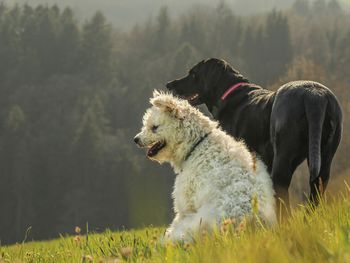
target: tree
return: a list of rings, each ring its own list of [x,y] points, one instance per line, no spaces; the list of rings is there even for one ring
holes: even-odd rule
[[[338,78],[344,81],[345,81],[345,83],[350,81],[349,69],[350,65],[350,45],[349,47],[350,39],[350,30],[348,30],[348,31],[339,41],[337,45],[337,48],[338,52],[334,54],[335,56],[336,63],[334,65],[333,72],[337,73]]]
[[[244,59],[245,64],[243,65],[243,69],[247,72],[250,78],[254,81],[261,82],[264,78],[264,70],[262,70],[264,67],[265,59],[264,36],[264,30],[262,26],[261,26],[255,31],[252,26],[249,25],[246,29],[242,45],[242,52]]]
[[[305,17],[309,15],[310,10],[309,1],[307,0],[296,0],[293,4],[292,8],[297,14]]]
[[[80,102],[81,106],[81,113],[80,122],[76,131],[72,146],[72,159],[75,161],[71,164],[73,170],[74,178],[71,192],[67,194],[69,198],[66,202],[73,202],[73,205],[69,205],[65,215],[73,220],[74,224],[84,224],[92,219],[94,212],[98,207],[94,201],[95,195],[93,179],[101,172],[101,163],[104,150],[103,145],[103,141],[106,134],[108,134],[108,121],[105,117],[104,106],[102,98],[98,95],[95,95],[91,98],[85,98]],[[77,210],[76,208],[82,208],[82,211]]]
[[[213,31],[211,36],[213,48],[219,54],[223,57],[229,57],[231,53],[237,55],[239,46],[243,31],[240,19],[233,15],[233,13],[229,6],[223,2],[221,2],[216,9],[216,11]]]
[[[82,36],[82,43],[80,61],[80,67],[81,71],[86,77],[89,83],[93,86],[99,85],[104,86],[108,85],[113,77],[112,45],[111,30],[110,26],[101,12],[97,12],[83,27]]]
[[[25,224],[27,223],[24,218],[29,217],[28,209],[30,212],[30,208],[27,203],[28,190],[30,187],[30,182],[29,178],[25,176],[25,172],[28,167],[28,158],[26,146],[26,118],[24,113],[19,105],[12,105],[8,112],[8,115],[5,121],[5,128],[4,135],[7,139],[2,142],[1,153],[2,160],[6,160],[2,164],[2,171],[5,175],[2,180],[2,185],[6,185],[10,190],[1,189],[9,194],[9,196],[4,198],[5,202],[9,202],[10,207],[7,211],[7,224],[11,225],[11,229],[13,229],[15,238],[18,239],[22,238],[25,230]]]
[[[327,7],[329,11],[330,11],[332,15],[338,15],[342,13],[342,9],[338,1],[336,0],[330,0],[328,3]]]
[[[35,43],[36,53],[38,57],[40,65],[41,73],[41,81],[45,75],[45,77],[53,75],[57,72],[57,54],[51,50],[56,50],[58,46],[57,43],[57,38],[59,33],[58,12],[59,14],[58,8],[52,7],[53,8],[38,6],[35,11],[36,15],[36,31],[34,32],[35,36]]]
[[[69,8],[65,8],[60,18],[61,28],[58,37],[58,41],[56,53],[57,54],[57,58],[56,62],[59,68],[58,72],[62,74],[73,74],[79,70],[79,63],[78,65],[80,42],[80,34],[77,23],[74,17],[72,10]]]
[[[202,51],[205,47],[206,41],[206,37],[205,30],[203,30],[203,26],[199,20],[198,19],[196,15],[192,15],[188,17],[186,17],[186,18],[181,26],[181,30],[180,34],[179,39],[178,38],[179,43],[188,43],[192,46]]]
[[[184,70],[189,69],[197,62],[198,62],[199,57],[197,51],[188,43],[183,43],[176,52],[173,59],[172,73],[170,75],[174,76],[179,75],[184,73]]]
[[[313,9],[315,13],[317,16],[324,15],[326,12],[327,7],[326,2],[325,0],[317,0],[315,1],[314,1],[313,5]]]
[[[267,17],[265,29],[264,49],[265,59],[265,69],[266,69],[264,82],[273,82],[276,78],[284,73],[293,56],[293,48],[291,44],[290,34],[288,22],[287,18],[282,15],[282,14],[275,11],[272,11]]]
[[[17,70],[19,65],[20,51],[20,35],[18,34],[19,30],[20,16],[20,9],[16,4],[7,14],[1,21],[0,30],[0,81],[2,88],[7,87],[13,76],[17,74]]]
[[[304,57],[296,57],[289,66],[287,71],[284,76],[280,77],[279,83],[285,83],[290,81],[299,80],[311,80],[318,81],[324,84],[327,80],[327,75],[324,69],[318,64],[311,60]]]
[[[161,7],[158,14],[157,19],[156,31],[154,41],[155,41],[154,46],[155,50],[162,52],[166,51],[168,47],[169,43],[170,20],[167,7],[163,6],[165,7]]]

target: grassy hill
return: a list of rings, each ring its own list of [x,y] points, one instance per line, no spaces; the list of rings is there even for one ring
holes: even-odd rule
[[[114,232],[107,231],[101,234],[92,234],[85,230],[76,229],[76,235],[64,237],[55,240],[44,242],[33,242],[18,244],[6,247],[0,247],[0,262],[120,262],[124,261],[137,262],[270,262],[350,262],[350,199],[349,186],[347,192],[336,200],[328,200],[315,210],[305,207],[301,207],[294,211],[288,219],[273,229],[254,229],[250,226],[242,223],[234,227],[229,221],[213,235],[201,235],[194,244],[170,244],[163,246],[159,244],[159,240],[165,228],[149,228],[141,230]]]

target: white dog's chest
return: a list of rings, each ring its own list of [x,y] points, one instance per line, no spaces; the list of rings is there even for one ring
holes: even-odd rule
[[[196,183],[196,176],[192,174],[191,176],[183,174],[181,174],[176,177],[174,189],[173,193],[175,210],[183,214],[188,213],[192,213],[196,211],[197,209],[196,198],[196,193],[198,189],[198,183]]]

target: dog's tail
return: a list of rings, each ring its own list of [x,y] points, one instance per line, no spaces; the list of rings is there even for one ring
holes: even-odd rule
[[[320,172],[321,166],[321,148],[322,132],[328,100],[323,97],[319,96],[313,96],[305,101],[305,108],[306,116],[308,124],[308,157],[310,178],[310,182],[315,182],[318,178]]]

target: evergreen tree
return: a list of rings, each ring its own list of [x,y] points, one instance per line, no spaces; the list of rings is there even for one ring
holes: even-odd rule
[[[187,17],[184,21],[183,25],[181,26],[181,30],[179,38],[179,43],[189,43],[189,44],[197,49],[202,50],[204,49],[206,41],[206,37],[205,30],[204,31],[200,22],[195,15],[194,15]]]
[[[266,69],[264,82],[267,83],[275,80],[278,76],[282,75],[285,71],[287,66],[290,62],[292,58],[293,54],[292,55],[293,49],[291,43],[289,27],[287,18],[280,13],[273,10],[267,17],[266,25],[265,30],[264,49],[265,59],[265,69]]]
[[[78,57],[80,45],[80,39],[78,26],[73,14],[72,10],[70,8],[66,8],[62,13],[61,18],[60,16],[61,30],[58,36],[58,40],[56,53],[57,57],[56,63],[57,63],[59,68],[58,71],[59,73],[68,74],[73,74],[79,71]]]
[[[325,0],[315,0],[313,4],[313,10],[316,16],[324,15],[326,13],[327,5]]]
[[[171,75],[177,75],[184,74],[184,70],[189,70],[194,64],[198,62],[199,58],[199,56],[195,49],[188,43],[184,43],[184,44],[180,46],[178,50],[176,52],[173,60],[174,62]]]
[[[94,86],[98,84],[104,86],[108,84],[113,77],[112,44],[111,31],[111,27],[107,23],[105,18],[101,12],[97,12],[92,18],[92,19],[85,24],[83,28],[82,35],[82,42],[80,64],[80,68],[87,78],[88,82]]]
[[[24,113],[19,105],[14,105],[8,110],[8,115],[5,121],[5,128],[3,136],[6,136],[6,141],[2,142],[1,156],[3,161],[2,164],[2,173],[3,175],[2,184],[8,188],[8,190],[2,189],[9,194],[8,196],[4,196],[4,201],[10,203],[4,205],[6,206],[10,205],[10,209],[6,210],[7,212],[6,220],[9,220],[4,224],[12,228],[15,240],[21,239],[26,229],[25,225],[29,223],[24,220],[30,218],[30,207],[27,203],[28,188],[30,188],[30,179],[24,174],[28,168],[28,156],[26,156],[26,145],[25,141],[26,135],[26,118]]]
[[[223,57],[230,57],[232,53],[237,55],[242,33],[242,28],[239,19],[234,16],[231,9],[223,2],[221,2],[216,9],[217,14],[216,15],[216,19],[212,35],[212,44],[215,50]]]
[[[41,80],[56,73],[57,71],[57,62],[56,52],[53,52],[53,50],[57,50],[57,39],[59,30],[58,16],[58,12],[57,8],[53,7],[52,8],[40,6],[35,10],[36,15],[36,19],[35,44],[36,52],[39,60],[41,71]]]
[[[19,30],[20,16],[20,8],[16,5],[9,11],[3,19],[0,26],[0,83],[3,88],[8,87],[13,77],[17,74],[17,70],[19,65],[20,51],[20,35],[18,34]]]
[[[264,45],[263,40],[264,42],[263,29],[261,25],[256,32],[250,24],[245,31],[244,37],[242,45],[242,52],[244,59],[243,70],[247,72],[248,76],[254,81],[259,82],[263,80],[263,76],[260,73],[263,66],[263,62],[265,58],[264,49]]]
[[[330,11],[332,15],[338,15],[342,13],[342,9],[338,1],[336,0],[331,0],[329,1],[327,6],[329,11]]]
[[[307,0],[295,0],[295,1],[292,6],[293,9],[298,15],[305,16],[305,17],[309,15],[310,11],[309,1]]]
[[[75,175],[74,182],[71,194],[68,195],[71,202],[74,202],[73,209],[68,209],[73,215],[68,217],[73,219],[75,224],[81,224],[86,222],[93,218],[94,212],[98,207],[94,200],[96,193],[94,190],[94,183],[93,181],[96,176],[100,175],[102,158],[104,150],[104,138],[108,132],[108,121],[105,117],[105,113],[103,101],[101,97],[95,94],[91,99],[85,98],[81,103],[82,107],[81,112],[82,112],[79,125],[78,125],[73,143],[72,158],[75,160],[72,167]]]
[[[350,63],[350,44],[349,46],[350,40],[350,30],[348,30],[348,31],[339,42],[337,45],[337,49],[339,52],[334,54],[336,55],[335,60],[336,62],[333,69],[339,78],[341,80],[346,83],[350,83],[350,77],[349,73]]]
[[[157,17],[157,20],[156,29],[154,41],[155,41],[154,46],[155,50],[159,52],[163,52],[167,50],[169,44],[169,40],[170,20],[167,7],[163,6],[165,7],[160,8],[159,13]]]

